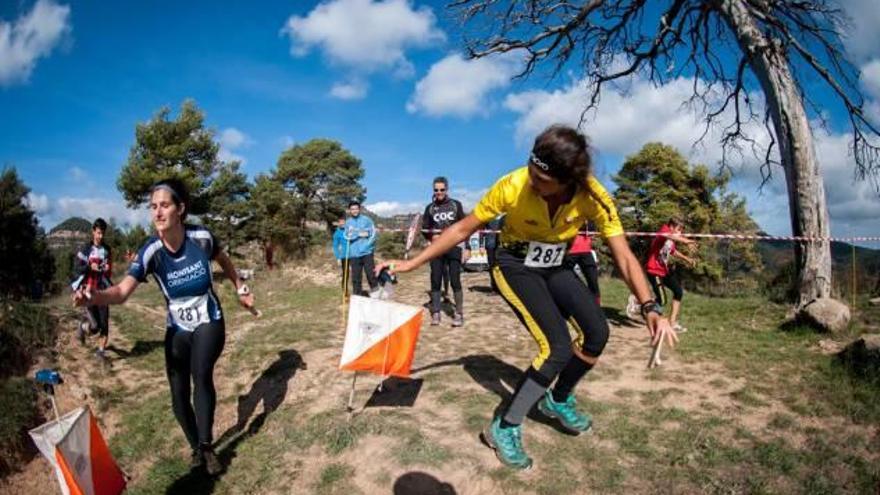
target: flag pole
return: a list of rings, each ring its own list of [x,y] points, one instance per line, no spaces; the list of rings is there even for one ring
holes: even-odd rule
[[[355,393],[356,381],[358,373],[356,370],[353,374],[351,386],[350,393],[348,401],[347,410],[349,413],[349,419],[351,419],[351,414],[354,410],[353,406],[353,402]]]
[[[662,364],[660,354],[662,346],[664,335],[661,334],[660,339],[657,344],[653,347],[651,356],[649,361],[648,368],[651,369]]]
[[[346,294],[348,290],[349,275],[350,269],[349,257],[351,240],[346,235],[346,242],[345,259],[343,263],[344,269],[343,277],[342,300],[341,309],[342,307],[342,323],[343,331],[345,332],[347,328]],[[350,415],[353,411],[353,403],[355,391],[357,375],[357,371],[355,371],[353,375],[347,409]]]
[[[387,366],[388,351],[390,344],[390,340],[386,338],[386,343],[384,352],[382,374],[382,380],[378,386],[377,390],[380,394],[383,390],[383,385],[385,380],[391,376],[386,374]]]

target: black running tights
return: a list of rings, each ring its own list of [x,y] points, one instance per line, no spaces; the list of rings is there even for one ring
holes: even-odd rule
[[[165,346],[166,370],[170,386],[173,411],[178,422],[183,430],[190,445],[194,449],[201,445],[210,445],[213,439],[212,432],[216,400],[216,394],[213,379],[214,366],[221,354],[225,343],[225,325],[223,319],[200,325],[194,332],[170,329],[166,331]]]

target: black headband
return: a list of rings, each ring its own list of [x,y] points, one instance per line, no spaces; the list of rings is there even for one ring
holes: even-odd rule
[[[549,172],[551,167],[549,164],[543,161],[536,156],[533,151],[530,155],[530,162],[537,166],[545,172]]]
[[[151,187],[151,194],[158,190],[163,190],[167,191],[171,194],[173,199],[178,203],[182,202],[178,194],[173,188],[166,184],[159,184]]]

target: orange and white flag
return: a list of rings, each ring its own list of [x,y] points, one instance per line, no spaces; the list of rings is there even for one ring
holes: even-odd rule
[[[29,432],[37,447],[53,467],[63,495],[118,495],[125,489],[126,483],[123,473],[115,462],[101,434],[94,416],[87,407],[81,407],[61,417],[57,420],[46,423]]]
[[[414,352],[422,322],[423,313],[422,308],[359,296],[351,296],[346,333],[339,369],[351,371],[365,371],[385,376],[409,377]]]

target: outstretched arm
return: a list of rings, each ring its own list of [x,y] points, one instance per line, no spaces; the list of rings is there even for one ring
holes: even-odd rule
[[[120,283],[105,290],[90,292],[86,289],[77,290],[73,296],[74,305],[79,306],[91,305],[104,306],[114,304],[121,304],[125,302],[137,287],[139,283],[135,278],[130,275],[126,275]]]
[[[696,240],[688,238],[681,234],[669,233],[664,233],[663,236],[664,237],[678,243],[681,243],[689,246],[696,244]]]
[[[392,260],[381,263],[376,268],[377,275],[384,268],[393,266],[393,271],[398,272],[406,272],[415,269],[434,258],[438,257],[466,239],[484,224],[472,213],[442,232],[439,236],[435,237],[432,243],[418,255],[410,260]]]

